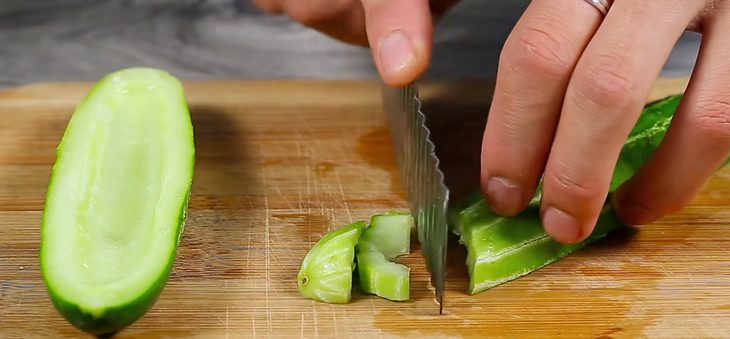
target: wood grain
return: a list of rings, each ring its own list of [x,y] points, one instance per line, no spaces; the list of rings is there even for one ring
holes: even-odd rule
[[[117,336],[123,338],[193,337],[206,338],[269,337],[597,337],[721,337],[730,334],[730,235],[729,231],[730,170],[723,170],[695,202],[682,212],[632,232],[620,232],[602,242],[521,279],[475,296],[467,296],[463,248],[454,245],[450,253],[445,316],[438,315],[418,247],[403,260],[412,268],[413,301],[398,304],[357,293],[350,305],[327,305],[304,299],[297,293],[295,278],[302,257],[323,232],[372,214],[407,207],[394,160],[387,128],[380,110],[379,87],[373,82],[235,81],[186,83],[194,124],[198,158],[189,218],[172,277],[157,304],[146,316]],[[61,338],[82,336],[55,312],[45,292],[38,266],[39,225],[47,182],[54,159],[54,149],[75,106],[89,88],[89,83],[38,84],[0,93],[0,273],[0,338]],[[436,134],[440,141],[461,140],[462,151],[444,154],[453,184],[474,179],[473,153],[479,146],[473,144],[488,102],[488,84],[453,84],[424,84],[424,100],[434,123],[443,124]],[[660,82],[653,97],[680,91],[687,79]]]

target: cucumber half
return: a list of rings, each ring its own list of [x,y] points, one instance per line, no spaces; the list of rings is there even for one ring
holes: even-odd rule
[[[114,333],[132,324],[146,313],[156,301],[169,277],[183,230],[192,183],[195,158],[193,128],[182,85],[175,77],[164,71],[147,68],[130,68],[111,73],[99,81],[76,109],[59,144],[46,198],[41,228],[40,261],[42,275],[53,304],[65,319],[80,330],[99,335]]]

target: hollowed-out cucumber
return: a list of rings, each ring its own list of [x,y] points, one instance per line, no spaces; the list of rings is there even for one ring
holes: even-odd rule
[[[193,130],[183,88],[178,80],[167,72],[146,68],[132,68],[111,73],[98,82],[75,110],[57,150],[57,159],[52,171],[43,213],[40,253],[42,275],[53,304],[66,320],[79,329],[93,334],[109,334],[127,327],[145,314],[156,301],[166,283],[172,268],[183,229],[191,187],[195,157]]]

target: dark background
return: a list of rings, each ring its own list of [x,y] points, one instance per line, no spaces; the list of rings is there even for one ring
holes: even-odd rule
[[[261,13],[247,0],[0,0],[0,88],[42,81],[94,80],[115,69],[140,65],[164,68],[185,79],[251,79],[274,78],[371,79],[376,76],[368,50],[345,45],[295,23],[286,18]],[[465,0],[447,16],[437,30],[435,58],[428,75],[432,78],[489,78],[494,75],[502,43],[529,0]],[[665,75],[682,75],[687,73],[693,64],[699,37],[693,34],[683,41],[666,67]]]

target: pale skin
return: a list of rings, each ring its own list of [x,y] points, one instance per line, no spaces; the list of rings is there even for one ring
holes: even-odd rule
[[[584,240],[593,230],[601,208],[607,197],[611,176],[622,145],[636,121],[663,66],[680,35],[687,29],[703,33],[701,50],[688,89],[666,137],[653,157],[614,196],[614,203],[621,218],[632,225],[647,225],[668,214],[677,212],[693,201],[710,177],[730,154],[730,0],[614,0],[607,17],[583,0],[533,0],[509,36],[502,51],[495,90],[482,145],[481,188],[494,211],[506,216],[517,214],[526,207],[540,178],[544,179],[544,193],[541,205],[543,223],[547,233],[556,240],[565,243],[574,243]],[[452,0],[254,0],[261,9],[276,13],[283,13],[304,24],[345,42],[369,46],[382,79],[390,85],[401,86],[413,81],[427,69],[431,57],[433,28],[442,14],[458,2]]]

